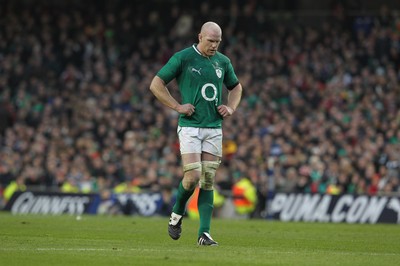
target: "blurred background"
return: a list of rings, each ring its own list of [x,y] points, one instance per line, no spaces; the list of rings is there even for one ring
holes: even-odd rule
[[[96,194],[107,203],[104,212],[123,213],[114,195],[129,193],[160,193],[163,200],[159,215],[169,215],[175,191],[182,176],[177,134],[177,114],[160,104],[150,92],[149,87],[152,78],[173,53],[197,42],[197,35],[203,23],[211,20],[220,24],[224,34],[220,50],[230,58],[244,89],[243,99],[235,115],[224,122],[224,157],[216,178],[217,207],[221,207],[236,191],[234,186],[244,179],[250,181],[252,210],[245,213],[253,217],[264,217],[268,196],[276,192],[292,193],[374,195],[399,196],[400,187],[400,1],[339,1],[292,0],[260,1],[229,0],[205,1],[159,0],[68,1],[0,0],[0,206],[6,206],[15,191]],[[174,82],[169,89],[179,98]]]

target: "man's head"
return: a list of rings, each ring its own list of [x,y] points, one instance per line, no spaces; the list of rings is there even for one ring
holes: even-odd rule
[[[199,34],[198,33],[199,43],[197,47],[202,54],[206,56],[213,56],[216,52],[222,39],[222,31],[219,25],[213,22],[208,22],[204,23]]]

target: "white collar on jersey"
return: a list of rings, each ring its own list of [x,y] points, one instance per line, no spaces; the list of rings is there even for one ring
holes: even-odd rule
[[[203,56],[201,52],[197,49],[197,44],[193,44],[192,46],[193,48],[198,54]]]

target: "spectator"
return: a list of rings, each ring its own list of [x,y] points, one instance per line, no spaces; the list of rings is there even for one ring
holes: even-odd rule
[[[77,188],[97,187],[111,190],[120,184],[132,184],[151,190],[177,186],[181,172],[175,133],[175,114],[156,102],[147,92],[152,76],[169,58],[173,52],[193,43],[189,38],[198,27],[196,23],[214,18],[226,30],[226,42],[221,44],[222,51],[229,56],[246,91],[238,115],[224,124],[226,154],[221,184],[226,188],[233,184],[235,176],[249,176],[249,167],[256,172],[252,175],[260,197],[268,190],[325,193],[332,184],[342,193],[394,194],[400,192],[400,128],[400,18],[393,8],[383,6],[379,13],[357,17],[349,16],[345,6],[335,5],[335,17],[320,18],[322,22],[315,26],[293,19],[284,21],[271,19],[264,11],[271,7],[258,2],[236,1],[230,10],[231,16],[223,16],[224,1],[161,5],[159,10],[153,8],[152,1],[145,2],[136,11],[132,3],[121,1],[108,10],[90,1],[83,2],[71,12],[65,10],[62,3],[32,7],[29,1],[18,5],[10,1],[1,9],[0,32],[0,152],[1,165],[0,182],[3,189],[16,179],[28,186],[37,186],[49,189],[61,189],[64,184],[75,184]],[[183,23],[186,31],[167,37],[166,32]],[[148,35],[143,21],[148,21],[152,31],[161,33]],[[161,10],[171,15],[161,17]],[[165,198],[171,197],[166,189]],[[271,157],[275,163],[267,164]],[[250,27],[253,34],[247,34]]]

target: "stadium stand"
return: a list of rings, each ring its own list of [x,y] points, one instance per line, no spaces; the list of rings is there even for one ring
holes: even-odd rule
[[[0,13],[0,193],[3,203],[7,200],[4,191],[14,181],[22,182],[27,188],[39,190],[95,192],[118,189],[168,191],[177,186],[182,175],[176,132],[176,114],[159,104],[148,90],[151,78],[174,52],[195,42],[199,26],[206,20],[216,20],[224,31],[222,49],[231,59],[244,88],[244,99],[234,117],[225,121],[224,159],[216,181],[222,191],[230,190],[234,181],[243,176],[249,177],[258,189],[259,202],[264,204],[268,191],[301,192],[338,194],[349,193],[376,195],[399,194],[400,188],[400,11],[383,4],[374,12],[344,5],[337,1],[322,15],[302,13],[282,8],[297,9],[288,3],[277,6],[266,5],[261,1],[232,1],[227,9],[221,1],[139,1],[102,1],[69,1],[69,9],[56,1],[0,1],[2,7]],[[259,213],[265,206],[256,208]]]

